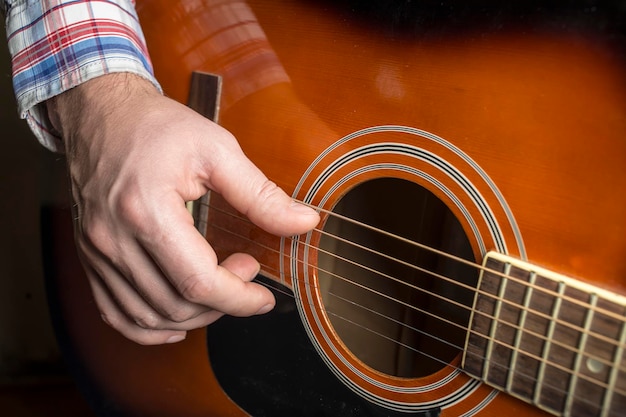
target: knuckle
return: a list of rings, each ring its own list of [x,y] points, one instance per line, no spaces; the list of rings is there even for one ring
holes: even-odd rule
[[[132,325],[132,322],[129,322],[126,316],[117,314],[115,312],[108,314],[110,313],[101,312],[101,318],[104,323],[115,330],[128,339],[140,345],[155,345],[167,342],[165,338],[168,334],[156,329],[147,329],[142,326],[138,324],[145,319],[135,321],[139,328]]]
[[[115,208],[119,216],[129,225],[134,228],[140,228],[144,223],[145,210],[143,208],[141,203],[135,193],[127,193],[121,196],[120,196],[116,203]]]
[[[182,307],[175,310],[171,310],[163,312],[163,314],[167,320],[177,323],[183,323],[195,317],[196,314],[188,308]]]
[[[82,230],[82,234],[86,242],[100,251],[104,253],[112,253],[114,245],[113,240],[111,237],[106,223],[98,220],[92,220],[87,222],[83,222],[81,229]]]
[[[150,313],[146,313],[133,319],[136,325],[144,329],[153,330],[159,329],[160,324],[161,320],[154,314]]]
[[[193,275],[184,280],[180,285],[179,290],[182,297],[186,300],[193,303],[201,304],[209,298],[214,289],[210,279],[203,279],[203,276],[199,275]]]
[[[259,194],[258,195],[259,201],[269,201],[277,194],[281,192],[281,190],[278,185],[270,180],[266,180],[262,185],[259,190]]]

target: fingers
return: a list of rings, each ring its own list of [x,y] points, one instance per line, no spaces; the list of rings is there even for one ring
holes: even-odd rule
[[[271,309],[275,302],[272,294],[266,288],[250,282],[259,271],[259,264],[250,255],[238,254],[232,256],[219,265],[214,252],[207,241],[196,229],[188,212],[182,204],[168,206],[171,211],[167,220],[156,225],[159,233],[152,232],[138,235],[138,240],[168,279],[171,284],[184,299],[192,303],[204,305],[231,315],[240,316],[247,316]]]
[[[85,268],[96,304],[101,314],[103,321],[127,338],[137,343],[145,345],[152,345],[178,342],[182,340],[186,337],[186,331],[182,331],[144,328],[140,326],[129,316],[125,314],[114,300],[111,294],[98,275],[86,264]]]
[[[87,242],[82,239],[80,245],[83,261],[95,299],[103,320],[127,338],[141,344],[149,345],[177,342],[184,339],[187,331],[209,325],[221,317],[224,313],[218,309],[213,309],[203,305],[192,303],[180,296],[172,289],[166,297],[154,295],[150,286],[144,287],[145,283],[165,282],[167,278],[158,272],[155,266],[141,269],[142,276],[132,278],[139,288],[133,287],[128,280],[129,274],[122,275],[119,269],[99,255],[94,247],[90,248]],[[235,254],[225,260],[221,267],[246,280],[251,280],[258,271],[258,264],[247,255]],[[173,313],[161,314],[170,308],[174,311],[186,310],[192,316],[183,320],[172,320]],[[160,297],[159,305],[152,305],[149,301]],[[273,298],[270,303],[273,307]]]
[[[157,286],[151,284],[166,282],[166,278],[160,274],[149,273],[156,268],[143,268],[141,277],[133,277],[134,283],[120,273],[119,269],[93,248],[89,248],[87,243],[82,241],[79,252],[97,305],[104,321],[128,338],[140,344],[154,344],[169,343],[183,339],[187,330],[203,327],[217,320],[223,314],[205,306],[195,305],[184,300],[170,288],[166,296],[162,294],[155,295]],[[147,300],[160,299],[160,305]],[[185,311],[189,318],[183,319],[181,311]]]

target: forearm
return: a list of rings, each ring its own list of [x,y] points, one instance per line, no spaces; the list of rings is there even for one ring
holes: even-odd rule
[[[134,2],[130,0],[85,1],[73,1],[63,0],[40,2],[17,0],[9,0],[6,18],[7,37],[12,60],[12,72],[14,88],[21,117],[26,119],[40,142],[51,149],[61,151],[63,147],[59,132],[52,126],[47,110],[46,101],[87,81],[106,74],[122,72],[133,73],[148,80],[159,88],[153,76],[152,67],[134,7]]]

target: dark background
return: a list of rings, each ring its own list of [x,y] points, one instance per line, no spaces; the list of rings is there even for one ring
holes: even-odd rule
[[[15,417],[48,416],[90,416],[71,379],[66,375],[64,365],[52,331],[45,294],[40,245],[40,208],[45,204],[64,205],[67,199],[63,158],[43,148],[31,133],[25,121],[19,119],[12,88],[9,56],[3,24],[0,39],[0,190],[2,198],[0,205],[0,415]]]

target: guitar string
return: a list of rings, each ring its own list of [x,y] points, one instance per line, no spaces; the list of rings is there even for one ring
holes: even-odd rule
[[[430,358],[444,365],[443,367],[457,369],[464,372],[462,367],[454,365],[404,343],[399,342],[392,338],[381,334],[361,324],[337,315],[331,311],[329,314],[371,333],[395,343],[405,348],[413,351],[420,355]],[[541,390],[548,388],[555,394],[560,394],[567,398],[569,391],[550,383],[542,382],[541,386],[534,385],[536,390],[538,388]],[[514,370],[515,378],[525,378],[524,383],[533,382],[537,382],[540,380],[536,376],[528,373],[524,370]],[[489,364],[489,369],[493,372],[494,368],[498,368],[502,370],[506,373],[512,370],[505,365],[495,362],[488,358],[481,358]],[[584,403],[589,407],[599,411],[602,409],[602,406],[591,400],[586,398],[581,398],[578,403]],[[485,382],[492,382],[497,387],[506,392],[517,394],[514,389],[505,384],[481,380]],[[619,387],[613,391],[620,394]],[[603,387],[606,393],[609,387]],[[596,385],[594,381],[590,381]]]
[[[496,343],[519,353],[525,354],[532,359],[552,365],[566,373],[573,375],[578,375],[567,368],[555,363],[554,364],[544,358],[531,354],[511,345],[504,343],[494,338],[487,338],[482,334],[478,333],[479,337],[489,340],[494,340]],[[410,304],[402,303],[407,307],[425,314],[429,315],[437,320],[444,321],[453,326],[458,327],[464,331],[468,331],[467,326],[462,326],[454,322],[449,321],[433,314],[428,311],[422,310]],[[588,354],[587,357],[608,366],[610,370],[614,366],[613,362],[609,362],[601,358]],[[549,343],[555,345],[561,345],[566,349],[571,350],[569,346],[558,342],[557,340],[549,340],[542,335],[538,335]],[[354,285],[358,285],[362,288],[368,291],[373,292],[371,288],[357,284],[343,277],[336,276],[339,278],[349,282]],[[582,379],[587,379],[591,382],[597,385],[596,379],[588,378],[582,375]],[[396,300],[385,294],[374,292],[381,296],[395,301]],[[429,337],[435,338],[435,336],[426,333],[422,333]],[[469,329],[471,333],[478,334],[471,329]],[[462,350],[463,348],[457,345],[456,348]],[[492,316],[488,316],[492,319],[499,320]],[[578,351],[578,355],[584,352]],[[273,269],[266,266],[268,270]],[[523,332],[526,330],[522,329],[520,330]],[[526,335],[530,332],[526,331]],[[605,389],[608,386],[604,385]]]
[[[546,342],[557,345],[578,355],[586,353],[579,349],[575,349],[568,345],[555,339],[551,339],[542,334],[523,328],[516,323],[512,323],[502,319],[487,314],[481,311],[474,311],[490,319],[504,323],[518,331],[534,336]],[[405,285],[407,285],[416,290],[450,303],[454,303],[458,307],[471,311],[472,308],[460,303],[424,289],[404,282],[396,278],[370,268],[370,271]],[[616,366],[613,362],[595,355],[587,353],[588,357],[608,366],[612,367]],[[497,299],[493,294],[483,292],[467,285],[466,288],[492,298]],[[570,325],[576,332],[594,335],[594,333],[587,330],[578,328],[570,324]],[[210,226],[220,230],[226,233],[233,234],[233,232],[229,230],[216,225]],[[354,284],[351,280],[338,276],[327,271],[322,271],[327,274],[332,275],[345,281]],[[344,258],[338,257],[359,267],[366,268],[365,266]],[[545,319],[554,321],[558,323],[560,321],[554,319],[550,316],[544,315]],[[446,279],[450,282],[456,284],[461,284],[448,278],[441,276],[436,277]],[[316,250],[325,252],[331,256],[337,256],[331,253],[315,247]],[[378,294],[398,303],[399,300],[380,294]],[[279,253],[276,249],[265,247],[263,249]],[[436,318],[439,318],[426,311],[421,310],[422,313],[430,315]],[[606,338],[606,341],[616,344],[614,340]],[[256,246],[260,244],[255,241],[248,241]],[[405,303],[407,307],[419,310],[413,306]],[[370,292],[372,290],[368,287],[362,287]],[[246,239],[244,236],[238,236],[242,239]],[[301,244],[306,246],[307,244],[300,242]],[[569,324],[568,322],[561,322],[564,324]],[[319,266],[314,266],[319,270]],[[618,342],[617,347],[621,346]],[[600,338],[601,334],[596,336]],[[538,312],[529,310],[534,313]]]
[[[304,202],[298,201],[300,203],[325,214],[367,229],[421,249],[479,270],[485,272],[491,273],[500,277],[544,293],[551,296],[557,297],[597,313],[604,314],[619,321],[624,321],[624,316],[606,309],[592,305],[589,303],[546,288],[520,279],[492,269],[455,255],[429,246],[389,232],[332,211],[315,206]],[[381,256],[386,256],[385,254],[374,251],[364,246],[360,247]],[[249,220],[244,217],[236,216],[240,219],[247,220],[248,223],[252,224]],[[325,232],[321,229],[314,229],[321,234]],[[399,260],[389,257],[388,259],[397,261]],[[445,279],[450,280],[449,278],[439,277]],[[545,317],[552,319],[549,315]],[[606,340],[610,342],[611,338]],[[335,238],[340,238],[336,235]],[[354,243],[347,241],[349,243]]]
[[[435,314],[376,291],[368,287],[341,276],[316,267],[320,271],[333,276],[337,278],[383,297],[402,304],[407,307],[458,328],[464,331],[468,331],[488,340],[492,340],[496,343],[508,349],[516,350],[532,359],[548,364],[570,375],[575,375],[605,389],[610,388],[607,384],[597,380],[595,378],[574,371],[561,365],[493,338],[488,337],[453,321],[440,317]],[[389,320],[394,321],[411,330],[415,330],[426,336],[460,350],[464,350],[464,346],[459,346],[443,340],[436,336],[418,329],[413,328],[390,317],[381,314],[381,316]],[[567,345],[555,340],[550,340],[543,335],[528,331],[516,325],[517,329],[528,334],[533,334],[547,342],[561,346],[566,349],[572,349]],[[592,358],[610,367],[614,366],[613,362],[608,362],[602,358],[587,354],[587,357]],[[278,251],[255,242],[248,240],[249,243],[253,243],[265,250],[272,251],[278,254]],[[281,273],[269,265],[262,265],[268,273],[272,271],[278,276]],[[477,312],[488,318],[497,321],[502,321],[484,312]],[[572,353],[579,354],[584,354],[579,350],[572,350]],[[352,302],[356,306],[367,309],[368,308],[356,303]],[[511,369],[501,365],[495,365],[507,370]],[[492,362],[486,357],[480,357],[487,362]],[[234,233],[225,229],[220,229],[227,233]],[[412,349],[421,354],[427,355],[426,353]],[[304,264],[303,260],[297,260],[298,263]],[[327,313],[338,315],[325,309]],[[237,236],[242,239],[248,239],[242,236]],[[365,330],[374,331],[362,326]],[[531,379],[535,378],[531,375],[527,375]],[[288,294],[290,297],[295,298],[292,294]],[[521,372],[515,370],[516,374]],[[213,226],[212,227],[219,228],[219,226]],[[466,308],[469,307],[461,305]]]
[[[377,270],[358,263],[350,259],[345,258],[328,251],[316,248],[317,251],[336,258],[368,271],[376,274],[381,277],[387,278],[410,288],[471,312],[474,311],[472,307],[451,299],[439,294],[406,282]],[[523,327],[519,323],[515,323],[508,321],[500,316],[496,317],[479,310],[473,312],[486,318],[509,326],[516,331],[524,334],[533,336],[541,340],[561,347],[577,355],[586,353],[579,348],[574,348],[566,343],[551,339],[545,335]],[[520,313],[523,311],[534,313],[538,313],[530,309],[526,309],[519,307],[515,304],[499,297],[495,294],[488,293],[439,274],[424,269],[419,267],[415,268],[421,271],[450,283],[456,284],[461,287],[496,300],[505,301],[509,304],[519,309]],[[351,284],[357,285],[354,281],[323,269],[318,265],[314,266],[309,264],[308,266],[314,267],[326,274],[342,280]],[[587,353],[587,356],[607,366],[614,366],[613,362],[595,355]],[[595,334],[588,330],[576,327],[572,324],[572,328],[582,334],[591,335]],[[414,309],[415,307],[381,293],[377,294],[383,296],[389,299],[403,304]],[[436,318],[440,317],[420,309],[416,310]],[[544,318],[553,320],[556,323],[562,322],[544,314]],[[620,349],[620,343],[607,338],[607,340],[614,343]],[[395,260],[407,266],[411,265],[401,260]],[[373,291],[370,287],[360,286],[369,291]],[[311,245],[301,242],[299,243],[310,248]],[[389,259],[394,259],[384,254],[380,256],[385,256]]]
[[[569,345],[562,344],[557,341],[551,340],[553,341],[548,340],[545,336],[537,333],[534,334],[534,335],[547,341],[554,344],[561,344],[563,348],[570,349],[573,353],[580,354],[585,354],[581,351],[572,350]],[[598,357],[599,358],[593,358],[602,363],[609,366],[614,366],[613,362],[610,362]],[[520,327],[513,323],[509,323],[505,321],[503,322],[511,325],[519,330],[529,333],[527,330]],[[424,314],[428,314],[439,320],[443,319],[424,310],[416,309]],[[552,364],[559,368],[559,366],[562,370],[571,374],[573,372],[565,367],[561,367],[557,364]],[[459,324],[453,322],[449,322],[449,324],[462,328],[464,331],[467,330],[465,326],[457,325]],[[469,307],[451,300],[447,300],[447,301],[456,303],[459,306],[463,308],[469,309]],[[496,343],[502,344],[508,348],[515,349],[513,346],[507,345],[495,340]],[[426,292],[433,296],[446,300],[437,294],[431,293],[427,291]],[[491,319],[498,321],[502,321],[501,319],[486,315]],[[534,359],[541,361],[545,359],[535,356]],[[223,232],[232,233],[231,231],[222,228]],[[279,252],[277,250],[270,248],[264,248],[275,252]],[[414,308],[414,306],[404,303],[407,307]],[[418,287],[414,287],[419,291],[426,291]],[[590,379],[589,378],[590,382],[596,383],[596,380]],[[486,293],[487,296],[493,297],[493,294]],[[531,355],[526,352],[521,351],[521,353],[525,353],[532,357],[534,355]],[[392,301],[398,302],[399,301],[389,297]],[[240,217],[237,218],[247,221],[247,219]],[[363,287],[364,289],[371,290],[371,289],[367,287]],[[250,241],[250,243],[258,244],[258,242],[254,242]],[[471,290],[475,291],[475,288],[469,287]],[[588,357],[592,358],[592,355],[587,354]],[[343,279],[355,284],[349,280],[342,278]],[[463,348],[457,346],[458,350]],[[240,236],[240,238],[245,239],[245,237]],[[484,337],[483,335],[479,334],[480,337]],[[582,379],[586,376],[581,375]],[[212,225],[213,228],[217,226]],[[387,296],[382,294],[378,295]],[[380,273],[384,276],[385,274]],[[315,249],[319,250],[318,248]],[[400,282],[404,283],[403,281]]]
[[[497,338],[491,338],[466,326],[444,318],[427,310],[422,309],[416,306],[394,298],[382,292],[373,289],[365,285],[353,281],[345,277],[316,266],[315,268],[321,272],[370,292],[374,294],[400,304],[406,307],[460,329],[474,334],[487,340],[492,340],[504,347],[514,349],[518,352],[524,354],[533,359],[543,361],[544,359],[531,353],[498,340]],[[551,340],[544,335],[525,329],[518,325],[514,325],[508,322],[484,312],[477,311],[475,312],[490,320],[505,323],[519,332],[534,336],[545,342],[556,345],[568,350],[572,353],[579,355],[585,353],[557,340]],[[616,366],[613,362],[591,354],[587,354],[586,356],[610,367]],[[570,369],[548,361],[547,363],[570,373]],[[451,300],[447,300],[458,306],[471,311],[470,307],[464,305]],[[445,301],[446,297],[424,290],[423,291]],[[356,306],[366,309],[368,308],[355,302],[351,302]],[[436,339],[436,336],[423,332],[423,334]],[[464,346],[450,345],[456,348],[462,350]],[[275,269],[265,265],[266,270],[270,271]],[[626,367],[618,366],[619,370],[626,370]],[[313,266],[311,265],[304,265],[303,261],[299,260],[297,261],[305,266]],[[307,283],[307,286],[312,287],[312,285]],[[395,320],[389,317],[386,317],[391,320]],[[403,325],[410,328],[407,324]],[[415,287],[420,291],[419,287]]]
[[[446,367],[463,371],[463,368],[454,365],[444,360],[406,344],[338,314],[332,311],[325,310],[328,314],[371,333],[412,351],[422,356],[427,357],[434,361],[439,363]],[[376,315],[417,332],[449,346],[462,350],[463,348],[443,339],[395,319],[387,316],[375,310],[366,307],[337,295],[329,292],[329,295],[340,298],[347,302],[352,304],[359,308],[363,308]],[[295,301],[295,297],[292,292],[284,290],[278,287],[279,283],[273,281],[271,282],[257,281],[258,283],[287,296]],[[553,393],[566,395],[570,392],[553,384],[543,382],[540,388],[543,389],[547,388],[551,389]],[[525,377],[528,382],[536,382],[540,380],[534,375],[527,373],[525,369],[519,370],[515,369],[514,372],[518,377]],[[611,388],[608,385],[588,378],[584,375],[577,374],[577,376],[582,378],[607,391]],[[491,360],[483,356],[485,362],[491,363],[491,367],[496,367],[509,372],[512,369],[504,365]],[[588,406],[597,410],[601,410],[602,406],[585,398],[578,398],[579,403],[586,403]],[[626,391],[622,390],[618,387],[614,387],[612,392],[622,395],[626,395]],[[496,384],[506,392],[515,393],[513,390],[509,390],[506,385]],[[562,369],[568,373],[574,375],[570,370]]]
[[[593,312],[603,314],[610,318],[623,322],[625,316],[606,309],[541,286],[520,279],[500,271],[494,270],[484,266],[468,260],[386,231],[333,212],[305,203],[299,202],[327,215],[332,216],[378,233],[443,257],[466,265],[480,271],[489,273],[552,297],[556,297]],[[250,220],[242,216],[212,205],[208,207],[256,227]],[[403,262],[405,266],[420,270],[418,266],[394,258],[361,245],[360,248],[393,261]],[[567,322],[560,322],[565,326],[577,331],[584,330],[580,326]],[[613,339],[597,333],[596,336],[608,343],[616,343]],[[336,239],[343,239],[336,235],[329,234],[321,229],[317,228],[312,231],[331,236]],[[436,277],[460,286],[463,284],[443,276]],[[538,311],[532,312],[552,321],[553,317]],[[432,271],[422,269],[420,271],[433,275]],[[517,306],[508,300],[501,300],[513,306]],[[344,240],[345,242],[356,246],[354,242]],[[467,287],[473,291],[474,287]],[[494,294],[484,293],[492,296]]]
[[[483,266],[467,260],[388,232],[326,210],[320,209],[327,214],[369,229],[373,231],[402,241],[433,253],[464,264],[480,271],[490,273],[533,290],[571,303],[592,311],[595,314],[599,313],[620,322],[624,322],[624,316],[597,306],[593,306],[585,302],[540,286]],[[377,255],[445,281],[451,284],[503,302],[513,307],[528,311],[541,318],[549,320],[578,332],[582,332],[622,349],[626,348],[618,342],[602,334],[597,333],[572,323],[555,318],[548,314],[540,311],[523,308],[507,299],[503,299],[494,294],[488,293],[418,266],[393,257],[327,232],[316,227],[315,232],[326,235]],[[214,206],[209,207],[213,209],[247,223],[253,225],[248,219]],[[405,282],[376,271],[372,271],[406,285],[410,285]],[[343,258],[341,260],[349,262],[358,267],[365,266]],[[325,251],[330,256],[338,258],[335,254]],[[425,291],[417,286],[413,288],[419,291]],[[513,327],[517,324],[503,321]],[[315,247],[316,252],[323,251],[322,249]],[[228,229],[219,229],[232,234]],[[435,294],[430,293],[431,296],[442,298]],[[220,228],[212,223],[212,227]],[[300,244],[310,246],[300,241]]]

